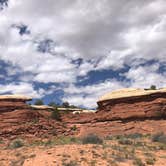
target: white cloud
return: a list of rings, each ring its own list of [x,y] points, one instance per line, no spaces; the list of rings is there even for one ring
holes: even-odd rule
[[[149,69],[145,66],[141,66],[141,64],[151,60],[156,60],[158,65],[166,63],[166,57],[165,53],[166,43],[166,0],[134,0],[130,1],[124,0],[93,0],[95,1],[88,0],[84,1],[80,0],[63,0],[59,1],[55,0],[10,0],[8,7],[0,12],[0,51],[1,49],[0,59],[13,65],[19,69],[8,70],[8,76],[23,73],[29,73],[20,76],[21,81],[25,81],[28,85],[31,81],[46,83],[66,83],[71,86],[78,81],[76,77],[80,76],[87,77],[88,72],[92,71],[108,69],[116,70],[121,69],[126,65],[130,67],[130,71],[123,76],[131,80],[130,86],[138,86],[145,87],[151,84],[155,84],[159,86],[164,86],[165,78],[165,73],[161,74],[156,70]],[[108,81],[101,80],[101,84],[76,88],[70,87],[74,91],[79,91],[79,93],[69,93],[69,89],[64,89],[67,96],[65,98],[76,104],[76,100],[80,105],[83,98],[83,105],[93,105],[96,98],[100,93],[105,92],[109,89],[113,89],[121,87],[121,82],[114,81],[109,84]],[[42,53],[37,51],[36,43],[45,39],[52,39],[57,45],[52,49],[52,53]],[[16,24],[26,24],[31,33],[28,35],[19,35],[18,29],[10,27]],[[71,63],[78,58],[83,58],[81,66]],[[31,88],[26,85],[27,89]],[[13,82],[12,86],[16,85]],[[5,85],[9,88],[9,85]]]
[[[122,82],[118,82],[117,80],[111,79],[113,80],[107,80],[104,82],[92,85],[90,85],[79,87],[72,85],[66,88],[64,88],[64,92],[66,93],[65,98],[64,96],[63,101],[67,101],[72,104],[76,105],[85,106],[83,107],[93,108],[97,106],[97,103],[96,103],[100,97],[106,93],[111,92],[112,90],[124,88],[122,87],[127,86]]]
[[[166,76],[165,78],[164,74],[158,73],[159,66],[158,64],[154,64],[152,65],[140,66],[133,68],[130,69],[128,73],[125,73],[126,77],[127,78],[131,80],[131,86],[134,87],[148,88],[152,85],[156,85],[159,88],[165,87],[166,80]]]
[[[42,97],[43,94],[35,90],[32,84],[24,83],[25,82],[21,82],[17,84],[13,83],[5,85],[0,85],[0,94],[10,93],[15,94],[25,95],[36,98],[41,97]]]

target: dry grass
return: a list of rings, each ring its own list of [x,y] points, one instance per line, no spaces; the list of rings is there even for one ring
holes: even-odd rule
[[[20,165],[29,166],[38,165],[42,166],[47,165],[77,166],[96,166],[100,165],[127,166],[137,165],[135,166],[154,165],[159,166],[165,164],[166,160],[166,144],[159,142],[152,142],[151,136],[142,136],[136,134],[131,136],[113,136],[109,139],[102,140],[102,144],[82,144],[81,139],[68,137],[62,137],[54,138],[51,140],[47,140],[36,143],[37,142],[30,143],[24,142],[24,145],[21,147],[13,149],[6,147],[1,147],[0,152],[0,165]]]

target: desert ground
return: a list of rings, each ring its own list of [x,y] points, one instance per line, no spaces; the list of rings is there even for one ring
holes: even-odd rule
[[[90,135],[83,138],[69,137],[57,137],[50,139],[27,140],[27,141],[20,138],[7,142],[1,141],[0,158],[0,165],[3,166],[133,166],[143,166],[147,165],[164,166],[166,162],[166,143],[164,139],[166,139],[165,135],[160,134],[152,135],[131,134],[127,135],[108,136],[105,138],[100,138],[95,135]]]

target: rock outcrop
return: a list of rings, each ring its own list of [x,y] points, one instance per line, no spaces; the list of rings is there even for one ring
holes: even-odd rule
[[[98,111],[94,113],[88,113],[74,114],[71,112],[65,113],[61,112],[61,122],[51,118],[51,111],[45,111],[53,108],[45,106],[31,106],[25,103],[31,99],[29,98],[17,96],[0,96],[0,138],[9,138],[11,139],[19,136],[36,138],[37,137],[50,137],[58,135],[67,135],[84,136],[89,133],[93,133],[97,134],[101,136],[113,135],[126,134],[137,133],[150,134],[160,132],[166,132],[166,89],[154,90],[130,89],[123,89],[125,90],[116,91],[102,96],[98,102]]]
[[[105,121],[110,120],[116,120],[137,119],[161,118],[164,118],[166,115],[166,89],[154,90],[133,89],[123,89],[125,90],[115,91],[113,92],[105,95],[101,97],[101,98],[98,102],[98,109],[99,107],[98,115],[100,114],[101,115],[100,119]]]
[[[51,111],[55,109],[56,108],[46,105],[30,105],[31,109],[36,110],[51,110]]]
[[[96,113],[76,115],[71,115],[64,118],[64,121],[71,124],[75,124],[79,130],[78,135],[83,136],[89,133],[95,133],[102,136],[113,135],[126,134],[137,133],[150,134],[160,132],[166,132],[166,89],[154,90],[130,89],[123,89],[123,90],[112,92],[102,96],[98,102],[97,101],[99,110]]]
[[[24,96],[16,95],[1,95],[0,98],[0,114],[4,112],[8,112],[16,110],[28,109],[31,107],[27,104],[26,103],[26,102],[32,100],[32,98]]]
[[[32,99],[30,98],[25,96],[15,95],[1,95],[0,98],[0,138],[7,139],[13,139],[19,137],[24,137],[22,138],[29,137],[36,138],[47,137],[55,135],[61,135],[65,132],[64,125],[61,123],[57,121],[50,118],[50,112],[47,111],[54,108],[46,106],[32,106],[26,103]]]
[[[44,114],[46,113],[42,111],[44,110],[39,111],[33,110],[29,110],[23,109],[25,110],[17,110],[9,112],[5,112],[1,114],[0,115],[0,138],[7,139],[14,139],[19,137],[24,138],[31,138],[35,139],[36,138],[46,138],[54,136],[61,135],[64,133],[65,133],[65,128],[63,124],[57,121],[50,118],[49,115],[50,114]]]

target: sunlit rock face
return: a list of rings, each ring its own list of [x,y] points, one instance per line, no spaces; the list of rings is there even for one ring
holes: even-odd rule
[[[0,98],[0,113],[13,111],[15,110],[28,109],[30,108],[28,104],[26,102],[31,100],[31,98],[29,97],[18,95],[1,95]]]
[[[128,134],[138,133],[145,134],[149,134],[161,132],[166,132],[165,127],[166,129],[166,89],[154,90],[132,89],[123,89],[109,93],[101,97],[98,102],[98,111],[87,116],[82,114],[83,115],[76,115],[67,120],[68,122],[78,124],[79,131],[78,135],[81,136],[85,135],[88,133],[94,133],[101,136],[115,135]]]
[[[123,89],[125,90],[116,91],[105,95],[101,97],[101,98],[98,102],[99,109],[98,114],[101,114],[101,119],[109,120],[113,120],[124,119],[122,120],[129,119],[136,119],[157,118],[163,118],[166,114],[166,89],[154,90],[133,89]]]

